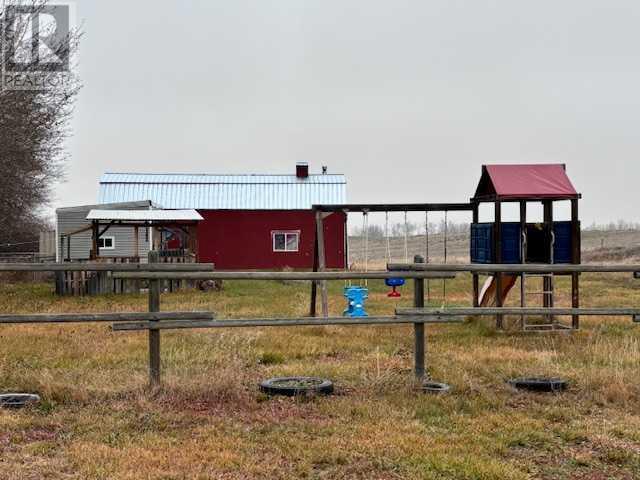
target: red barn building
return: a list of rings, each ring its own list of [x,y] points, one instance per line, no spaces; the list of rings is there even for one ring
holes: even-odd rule
[[[323,174],[310,174],[307,164],[297,164],[295,174],[285,175],[140,174],[136,173],[105,173],[100,180],[99,203],[110,203],[149,200],[163,209],[196,209],[204,219],[197,227],[197,261],[214,263],[218,269],[232,270],[257,269],[309,269],[313,268],[316,228],[314,213],[311,208],[313,204],[346,204],[346,181],[344,175],[328,174],[323,167]],[[346,214],[338,211],[324,220],[324,231],[327,268],[344,268],[346,264]]]

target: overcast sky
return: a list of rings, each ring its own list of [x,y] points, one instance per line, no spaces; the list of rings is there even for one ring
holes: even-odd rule
[[[79,58],[83,88],[77,106],[66,183],[57,188],[54,207],[95,202],[99,176],[105,171],[239,173],[291,173],[296,161],[308,161],[315,172],[326,164],[330,172],[347,174],[350,202],[464,202],[473,194],[483,163],[566,163],[569,175],[583,196],[581,215],[584,223],[623,219],[640,221],[637,199],[640,141],[640,4],[639,0],[459,1],[204,0],[199,2],[78,0],[77,15],[85,30]]]

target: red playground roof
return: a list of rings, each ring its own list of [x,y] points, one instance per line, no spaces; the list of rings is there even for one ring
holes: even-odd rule
[[[512,165],[483,165],[482,170],[482,175],[474,198],[480,200],[500,200],[571,199],[580,197],[573,186],[567,175],[563,164],[516,164]]]

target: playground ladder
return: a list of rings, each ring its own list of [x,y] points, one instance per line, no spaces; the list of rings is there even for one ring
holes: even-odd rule
[[[543,302],[547,307],[554,307],[555,299],[554,273],[530,273],[522,272],[520,277],[521,283],[521,307],[527,307],[527,295],[538,295],[542,296]],[[521,315],[521,329],[524,331],[533,331],[566,330],[566,327],[560,324],[555,315],[544,315],[548,322],[545,324],[535,324],[527,323],[527,317]],[[543,283],[542,290],[526,292],[526,279],[531,277],[538,277],[543,279]],[[555,235],[551,231],[550,256],[550,263],[554,264],[554,257]],[[523,232],[522,245],[522,263],[525,264],[527,244],[526,233]]]
[[[554,307],[554,295],[555,291],[554,284],[554,276],[552,273],[540,274],[528,274],[523,272],[521,275],[521,307],[527,307],[527,295],[531,295],[542,296],[544,304],[550,307]],[[558,324],[554,315],[547,315],[548,324],[528,324],[525,316],[521,316],[521,325],[523,330],[556,329]],[[542,290],[539,290],[527,292],[526,289],[527,279],[532,277],[538,277],[543,279],[543,283]],[[544,281],[548,278],[548,282]]]

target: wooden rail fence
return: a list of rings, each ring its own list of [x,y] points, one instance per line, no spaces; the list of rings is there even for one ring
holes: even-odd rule
[[[422,271],[390,272],[375,271],[377,272],[337,271],[309,272],[259,272],[221,271],[199,272],[186,272],[172,273],[168,276],[163,272],[154,272],[139,271],[135,272],[114,272],[113,278],[142,279],[164,279],[168,278],[175,279],[216,280],[287,280],[292,281],[351,280],[396,278],[415,279],[455,279],[455,272]]]
[[[55,271],[55,278],[56,294],[63,295],[83,296],[88,295],[139,293],[142,286],[141,279],[116,278],[112,276],[112,270],[94,270],[69,268]],[[185,265],[195,264],[195,256],[187,254],[182,251],[151,251],[149,255],[149,263],[162,264],[176,264],[176,270],[170,271],[193,271]],[[92,262],[96,264],[112,264],[141,265],[141,257],[137,256],[129,257],[103,257]],[[196,280],[171,279],[163,281],[162,288],[166,289],[171,292],[186,288],[194,288]],[[201,267],[197,267],[197,271],[208,271],[213,270],[213,264],[205,264]],[[75,261],[73,262],[62,262],[64,266],[86,265],[86,263]]]
[[[224,272],[212,271],[213,264],[166,264],[160,263],[138,264],[84,264],[72,265],[50,264],[0,264],[0,271],[61,271],[71,266],[78,271],[110,271],[114,278],[133,279],[145,279],[149,281],[149,312],[84,314],[46,314],[0,315],[0,324],[28,323],[111,322],[113,331],[127,331],[148,330],[149,342],[149,371],[151,387],[160,386],[161,374],[160,351],[160,331],[168,329],[249,327],[275,327],[321,325],[373,325],[414,324],[414,373],[417,379],[423,379],[425,374],[425,324],[444,323],[461,323],[466,316],[506,314],[534,316],[550,314],[571,315],[633,316],[636,322],[640,317],[640,308],[544,308],[480,307],[466,308],[456,307],[435,309],[424,307],[424,280],[431,278],[452,278],[456,272],[520,272],[524,271],[581,272],[631,272],[639,279],[640,265],[447,265],[425,264],[419,256],[413,264],[390,264],[388,272]],[[341,317],[317,318],[308,317],[217,320],[212,312],[160,312],[161,282],[168,280],[234,280],[305,280],[381,279],[400,276],[414,281],[414,308],[398,308],[394,315],[357,318]]]
[[[113,263],[86,262],[61,262],[57,263],[0,263],[0,272],[15,272],[22,271],[35,272],[80,271],[134,272],[202,272],[213,271],[214,267],[213,263]]]

